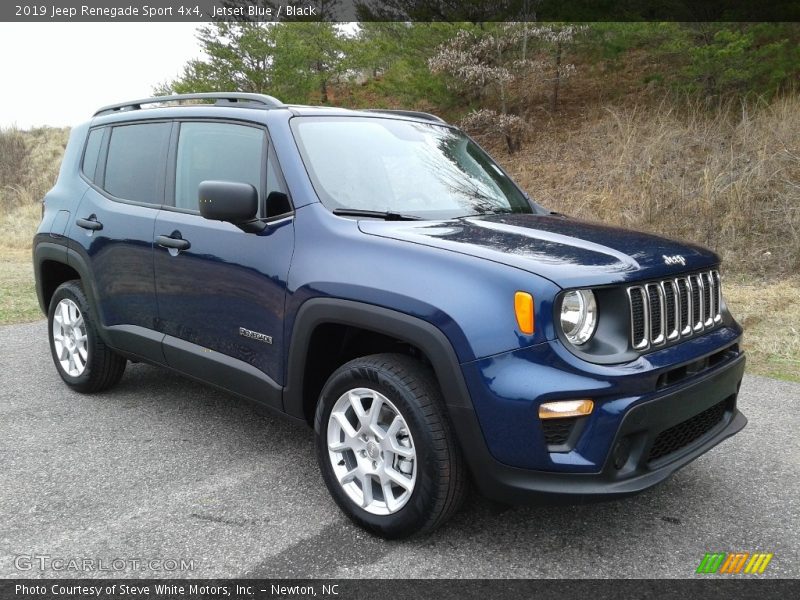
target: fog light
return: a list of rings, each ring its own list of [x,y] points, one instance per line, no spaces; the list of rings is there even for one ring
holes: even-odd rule
[[[540,405],[538,413],[540,419],[554,419],[583,416],[591,414],[593,407],[593,401],[588,399],[570,400],[544,403]]]

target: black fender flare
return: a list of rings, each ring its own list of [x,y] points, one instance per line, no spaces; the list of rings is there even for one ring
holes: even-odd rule
[[[313,331],[319,326],[325,324],[349,325],[389,336],[415,346],[429,358],[439,382],[448,411],[455,409],[473,410],[472,402],[455,352],[449,340],[441,330],[425,320],[394,310],[370,304],[349,300],[333,298],[314,298],[304,302],[298,311],[294,322],[287,359],[287,374],[283,400],[284,411],[294,417],[305,419],[303,401],[304,376],[310,341]]]
[[[35,243],[33,250],[33,264],[36,287],[37,299],[42,312],[47,316],[49,307],[45,300],[42,282],[42,266],[44,262],[50,261],[62,264],[68,267],[67,249],[65,245],[53,242],[45,242],[41,241]]]
[[[47,316],[49,307],[45,304],[44,291],[41,284],[41,274],[42,264],[46,261],[51,261],[63,264],[75,270],[79,275],[85,293],[93,313],[98,316],[97,294],[91,270],[84,258],[76,251],[62,244],[50,242],[37,242],[33,251],[33,261],[37,284],[36,288],[38,301],[43,313]],[[107,331],[103,324],[98,322],[98,332],[105,343],[113,346],[108,338]]]

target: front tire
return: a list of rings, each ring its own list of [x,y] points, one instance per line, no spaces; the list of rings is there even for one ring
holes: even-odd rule
[[[72,280],[64,283],[57,288],[51,300],[48,315],[48,335],[52,357],[57,370],[63,381],[71,388],[82,393],[92,393],[102,391],[111,387],[118,383],[124,372],[127,361],[107,347],[98,334],[95,318],[79,280]]]
[[[453,515],[461,504],[466,493],[467,476],[461,455],[443,410],[443,401],[432,370],[409,356],[394,354],[381,354],[356,359],[345,364],[332,374],[322,390],[315,417],[316,451],[324,481],[334,499],[346,515],[359,526],[385,538],[399,538],[433,531]]]

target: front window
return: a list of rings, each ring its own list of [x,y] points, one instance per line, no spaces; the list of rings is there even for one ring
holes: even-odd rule
[[[236,124],[213,122],[186,122],[181,124],[177,153],[175,184],[175,207],[184,209],[199,211],[198,198],[198,189],[201,182],[207,180],[217,180],[251,184],[257,190],[261,190],[262,169],[265,161],[264,151],[266,134],[263,129]]]
[[[292,127],[304,162],[315,188],[323,203],[331,210],[346,209],[397,213],[427,219],[441,219],[500,213],[533,213],[534,206],[483,150],[462,133],[448,126],[382,118],[356,117],[300,117],[292,120]]]

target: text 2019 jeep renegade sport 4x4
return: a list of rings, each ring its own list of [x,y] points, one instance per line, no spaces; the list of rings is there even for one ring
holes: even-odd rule
[[[735,404],[744,368],[740,329],[723,302],[717,255],[700,247],[558,216],[533,203],[471,139],[434,116],[404,111],[358,111],[285,105],[269,96],[230,93],[147,99],[104,108],[72,131],[56,186],[46,196],[33,251],[39,301],[49,320],[50,347],[57,371],[70,388],[93,393],[118,383],[128,359],[160,365],[264,405],[314,427],[319,465],[333,499],[353,521],[386,538],[433,530],[457,510],[470,478],[485,495],[507,503],[539,498],[606,498],[635,493],[656,484],[746,425]]]

